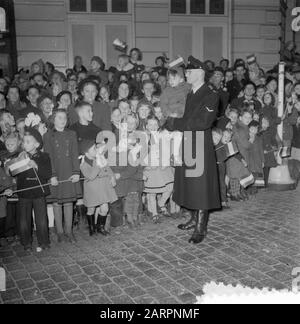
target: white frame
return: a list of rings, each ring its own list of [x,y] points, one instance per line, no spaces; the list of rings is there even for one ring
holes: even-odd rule
[[[67,0],[67,10],[68,14],[87,14],[106,15],[127,15],[132,13],[132,6],[131,2],[134,2],[134,0],[127,0],[128,2],[128,12],[124,13],[118,12],[112,12],[112,0],[107,0],[108,2],[107,12],[92,12],[91,9],[91,0],[86,0],[87,4],[87,11],[83,12],[78,11],[80,12],[72,11],[70,9],[70,0]]]
[[[205,0],[206,2],[205,10],[206,10],[205,14],[192,14],[191,11],[191,5],[190,0],[185,0],[186,2],[186,7],[187,11],[185,14],[181,14],[177,13],[176,14],[171,12],[171,0],[169,0],[169,15],[174,16],[180,16],[203,17],[207,16],[212,17],[221,17],[228,16],[230,11],[229,12],[230,4],[231,0],[224,0],[225,2],[225,7],[224,14],[210,14],[210,6],[209,1],[211,0]]]

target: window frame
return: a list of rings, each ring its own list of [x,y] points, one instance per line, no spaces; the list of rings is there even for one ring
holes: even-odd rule
[[[127,8],[128,6],[128,11],[126,12],[113,12],[112,9],[112,0],[107,0],[107,10],[106,12],[102,12],[92,11],[91,8],[91,0],[86,0],[87,6],[87,10],[85,11],[71,11],[71,9],[70,0],[67,0],[67,4],[68,4],[67,10],[69,14],[86,14],[105,15],[128,15],[132,14],[132,7],[130,2],[133,0],[127,0],[128,3]]]
[[[208,16],[211,17],[221,17],[228,16],[229,14],[229,4],[230,0],[224,0],[224,14],[210,14],[210,0],[205,0],[205,13],[203,14],[197,14],[191,13],[191,0],[186,0],[186,13],[172,13],[171,2],[171,0],[169,0],[169,15],[174,16],[181,16],[200,17]]]

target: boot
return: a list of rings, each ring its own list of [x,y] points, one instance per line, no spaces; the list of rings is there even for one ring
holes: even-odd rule
[[[197,211],[190,211],[189,213],[191,217],[189,221],[185,224],[181,224],[178,226],[178,230],[179,229],[183,231],[188,231],[195,228],[196,224],[196,221]]]
[[[196,225],[195,230],[190,240],[189,239],[189,243],[199,244],[199,243],[203,242],[207,235],[207,230],[209,219],[209,215],[208,211],[199,211],[199,212],[196,217]]]
[[[84,224],[86,221],[86,207],[83,205],[76,205],[75,208],[74,220],[73,224],[75,228],[76,226],[78,231],[80,229],[80,225],[83,221]]]
[[[89,230],[89,235],[92,236],[96,233],[95,222],[95,216],[93,215],[87,215],[87,218]]]
[[[102,235],[104,236],[108,236],[110,233],[105,230],[105,227],[107,218],[105,215],[104,217],[99,215],[98,217],[97,224],[97,232]]]

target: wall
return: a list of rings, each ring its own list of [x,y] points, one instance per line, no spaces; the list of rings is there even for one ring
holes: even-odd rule
[[[253,53],[257,54],[258,62],[265,68],[271,68],[279,61],[280,57],[279,53],[280,49],[280,44],[279,40],[280,34],[280,29],[279,24],[281,20],[281,16],[279,10],[279,0],[233,0],[233,44],[232,53],[234,59],[241,57],[244,58],[248,55]]]
[[[68,37],[66,1],[62,0],[15,0],[17,41],[19,56],[18,61],[20,66],[27,66],[35,60],[41,58],[53,62],[58,68],[63,69],[72,64],[68,54]],[[279,59],[280,44],[278,38],[280,34],[280,29],[278,25],[280,21],[279,0],[232,0],[232,24],[232,44],[228,40],[228,44],[232,49],[232,58],[244,57],[255,52],[261,65],[266,68],[272,67]],[[169,28],[170,17],[169,12],[169,0],[135,0],[132,23],[135,37],[132,42],[136,46],[142,49],[144,53],[144,61],[146,65],[152,66],[156,57],[165,52],[169,54],[170,41]],[[189,17],[184,18],[189,22]],[[213,16],[210,21],[213,23]]]
[[[66,38],[66,24],[65,26],[66,17],[65,0],[14,0],[15,5],[16,27],[18,54],[18,61],[19,67],[28,67],[32,62],[41,58],[45,61],[53,62],[58,68],[63,69],[67,66],[66,53],[67,55]]]
[[[144,61],[146,65],[153,66],[156,57],[162,55],[163,52],[169,53],[169,0],[136,0],[135,7],[135,24],[136,46],[144,51]]]

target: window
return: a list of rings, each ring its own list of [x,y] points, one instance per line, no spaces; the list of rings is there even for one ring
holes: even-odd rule
[[[191,0],[191,14],[205,14],[206,12],[206,0]]]
[[[0,32],[4,32],[7,31],[6,26],[6,13],[4,8],[0,7]]]
[[[70,12],[79,12],[100,13],[128,13],[129,9],[128,0],[69,0],[70,2]]]
[[[224,0],[210,0],[210,14],[224,14],[225,10],[225,5]]]
[[[108,11],[108,7],[107,0],[91,0],[91,11],[94,12],[106,12]]]
[[[87,10],[87,1],[85,0],[70,0],[70,11],[75,12],[86,12]]]
[[[186,0],[171,0],[171,13],[174,14],[186,14]]]
[[[117,13],[127,13],[128,11],[128,1],[126,0],[112,0],[112,12]]]
[[[225,0],[170,0],[171,14],[178,14],[199,15],[224,15],[225,13]]]

